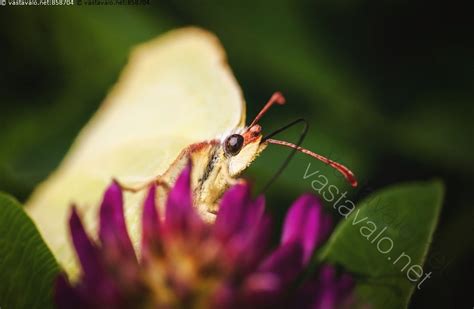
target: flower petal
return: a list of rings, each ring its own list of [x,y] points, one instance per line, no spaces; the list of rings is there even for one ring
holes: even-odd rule
[[[318,239],[322,239],[323,229],[326,228],[327,222],[323,214],[320,201],[312,195],[308,194],[302,196],[296,201],[294,203],[286,215],[281,240],[282,244],[295,241],[301,243],[304,251],[303,254],[303,263],[305,264],[309,261],[318,242]]]
[[[102,269],[98,254],[98,250],[93,244],[87,235],[80,218],[74,205],[69,220],[70,234],[71,232],[72,241],[74,246],[84,273],[85,279],[87,280],[90,278],[92,282],[102,273]]]
[[[115,182],[110,185],[105,193],[100,210],[100,222],[99,235],[104,251],[107,255],[106,260],[110,259],[116,262],[123,262],[124,259],[130,262],[136,261],[134,250],[127,229],[124,215],[122,191],[119,185]]]
[[[313,308],[317,308],[319,309],[341,307],[341,305],[348,305],[352,299],[350,296],[353,290],[354,282],[351,276],[345,274],[338,278],[334,267],[330,265],[324,265],[320,270],[319,281],[317,285],[317,291],[315,299],[313,303]]]
[[[237,308],[236,303],[238,300],[238,292],[233,284],[225,282],[216,288],[216,289],[211,298],[210,304],[211,302],[210,308],[230,309]]]
[[[142,217],[142,241],[141,239],[142,258],[146,260],[149,258],[152,252],[157,250],[159,245],[160,231],[160,219],[155,205],[156,193],[156,186],[152,185],[149,190],[146,198],[144,203],[144,207]]]
[[[172,231],[178,234],[181,233],[187,234],[197,232],[202,227],[203,223],[193,206],[193,201],[191,183],[191,162],[189,162],[178,177],[173,187],[168,194],[168,196],[165,211],[165,220],[164,222],[166,230]]]
[[[302,259],[303,253],[303,249],[300,243],[296,242],[289,242],[278,247],[272,254],[267,257],[259,267],[257,271],[264,272],[271,272],[279,276],[282,284],[287,284],[296,279],[299,274],[303,268]]]
[[[317,247],[326,240],[328,236],[329,236],[332,229],[333,224],[333,220],[331,216],[329,215],[324,214],[324,211],[321,217],[320,227],[318,232],[317,235],[316,245],[315,246]]]
[[[265,197],[262,195],[250,203],[247,203],[246,211],[244,212],[244,216],[242,224],[239,228],[242,230],[251,232],[253,230],[248,228],[258,225],[259,221],[264,217],[265,205]],[[249,191],[250,193],[250,188]]]
[[[248,225],[248,231],[236,235],[231,238],[224,247],[226,251],[228,262],[233,265],[234,271],[243,274],[254,270],[258,263],[267,251],[271,233],[271,221],[269,217],[264,216],[255,225]]]
[[[191,210],[192,206],[191,185],[191,168],[189,163],[182,171],[168,195],[165,212],[165,220],[167,227],[178,229],[183,228],[187,218],[188,214]]]
[[[245,223],[247,212],[246,210],[251,203],[250,188],[247,183],[240,183],[229,188],[224,194],[221,200],[219,210],[216,218],[214,230],[217,237],[222,240],[225,241],[239,230]]]
[[[281,286],[281,282],[279,277],[274,274],[270,272],[259,272],[261,273],[256,273],[249,276],[244,283],[245,289],[250,290],[254,292],[266,292],[264,293],[272,292],[276,292],[280,291]]]
[[[68,280],[64,274],[60,274],[56,279],[54,285],[54,301],[58,309],[59,308],[80,308],[84,306],[83,301],[74,288],[70,284]]]
[[[259,272],[248,276],[243,283],[243,294],[245,306],[240,307],[255,308],[286,308],[280,303],[283,292],[286,287],[282,285],[281,278],[273,273],[269,272]]]

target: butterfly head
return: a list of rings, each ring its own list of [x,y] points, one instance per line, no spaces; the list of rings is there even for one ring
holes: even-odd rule
[[[242,133],[234,133],[226,137],[222,144],[223,151],[228,160],[228,172],[231,177],[236,177],[251,164],[254,159],[265,149],[268,144],[275,144],[295,149],[299,151],[315,158],[329,165],[339,171],[353,187],[357,186],[357,181],[353,173],[345,166],[299,146],[285,141],[276,140],[271,138],[275,133],[270,134],[265,137],[262,136],[262,128],[258,123],[262,116],[269,110],[272,105],[277,104],[281,105],[285,103],[285,99],[280,92],[276,92],[272,96],[248,127],[245,128]]]
[[[256,124],[250,127],[249,127],[241,134],[234,133],[226,137],[223,143],[223,147],[225,155],[228,159],[228,169],[230,177],[235,177],[240,174],[243,170],[247,168],[250,164],[260,153],[266,147],[266,143],[262,143],[262,130],[260,125]]]

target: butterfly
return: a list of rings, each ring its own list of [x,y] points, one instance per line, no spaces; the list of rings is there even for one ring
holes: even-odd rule
[[[151,183],[173,184],[181,169],[191,160],[193,165],[192,178],[195,205],[202,216],[211,222],[217,211],[218,201],[225,189],[239,180],[239,176],[269,144],[277,144],[298,150],[314,157],[336,168],[354,185],[356,181],[352,172],[343,166],[297,145],[263,136],[259,121],[272,105],[286,103],[281,93],[275,93],[249,125],[245,125],[245,104],[242,93],[227,63],[224,51],[216,37],[208,32],[197,28],[184,28],[171,31],[134,49],[118,81],[87,125],[83,128],[63,161],[48,179],[37,187],[27,203],[27,211],[36,223],[45,240],[65,269],[73,276],[77,270],[74,257],[67,238],[67,220],[71,203],[75,204],[85,220],[86,229],[96,229],[96,214],[102,193],[113,177],[129,192],[125,194],[125,213],[128,227],[134,245],[138,246],[139,240],[140,205],[143,198],[143,189]]]

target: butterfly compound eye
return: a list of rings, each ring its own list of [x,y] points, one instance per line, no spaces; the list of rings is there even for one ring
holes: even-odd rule
[[[244,139],[242,135],[237,134],[233,134],[228,137],[225,141],[225,152],[233,156],[237,155],[240,151],[243,145],[244,141]]]

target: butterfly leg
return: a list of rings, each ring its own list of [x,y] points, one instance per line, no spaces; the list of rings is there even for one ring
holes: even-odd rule
[[[120,186],[122,190],[130,192],[135,193],[139,192],[150,187],[150,185],[154,184],[158,186],[162,186],[164,188],[168,191],[170,187],[168,183],[167,182],[163,180],[161,176],[158,176],[146,182],[134,186],[130,186],[121,183],[116,179],[113,180]]]

